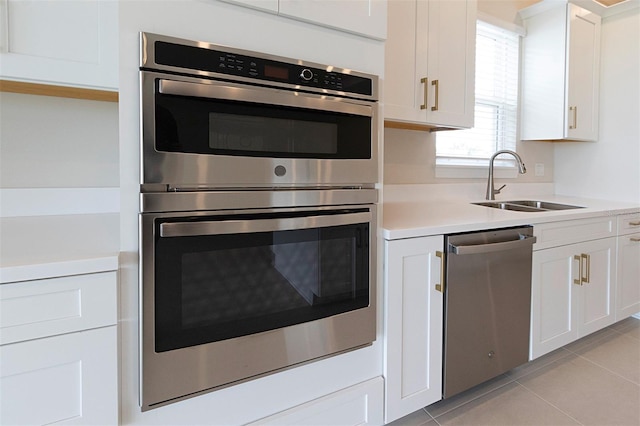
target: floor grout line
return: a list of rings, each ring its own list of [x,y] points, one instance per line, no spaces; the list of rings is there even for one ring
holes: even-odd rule
[[[570,414],[566,412],[560,408],[550,401],[549,401],[539,394],[525,385],[516,380],[517,383],[525,389],[533,394],[538,398],[565,415],[566,416],[573,420],[580,425],[584,425],[584,424]]]

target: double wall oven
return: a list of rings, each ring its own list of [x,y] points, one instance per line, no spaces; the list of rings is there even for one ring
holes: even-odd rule
[[[368,345],[376,339],[376,215],[378,167],[377,145],[378,131],[378,77],[355,71],[142,32],[140,76],[141,97],[140,332],[141,407],[146,410],[280,370]]]

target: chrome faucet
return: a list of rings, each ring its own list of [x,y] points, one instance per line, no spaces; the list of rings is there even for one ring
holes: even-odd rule
[[[487,185],[486,198],[488,200],[495,200],[495,195],[500,193],[500,191],[507,185],[502,185],[499,189],[494,189],[494,177],[493,179],[494,160],[498,155],[503,154],[510,154],[516,159],[520,175],[526,173],[526,168],[520,156],[516,152],[509,150],[499,150],[490,158],[489,167],[489,172]]]

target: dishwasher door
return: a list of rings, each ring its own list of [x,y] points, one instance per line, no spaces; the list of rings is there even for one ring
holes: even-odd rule
[[[529,346],[531,293],[532,246],[535,241],[532,226],[446,236],[445,240],[446,256],[446,276],[444,334],[444,366],[443,397],[447,398],[501,374],[528,361]]]

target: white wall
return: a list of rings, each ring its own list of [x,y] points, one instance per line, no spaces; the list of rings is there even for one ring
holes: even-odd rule
[[[145,31],[221,44],[283,56],[296,58],[379,74],[383,73],[383,43],[213,0],[180,0],[168,1],[128,0],[120,3],[120,116],[121,250],[120,293],[121,301],[121,424],[243,424],[382,374],[381,334],[373,346],[341,355],[142,413],[138,401],[138,227],[139,159],[138,72],[139,60],[138,31]]]
[[[0,188],[56,188],[119,187],[118,123],[118,103],[10,93],[0,93]]]
[[[640,203],[640,8],[628,12],[603,19],[601,47],[600,94],[600,131],[599,140],[594,143],[555,143],[555,192],[560,194]]]

